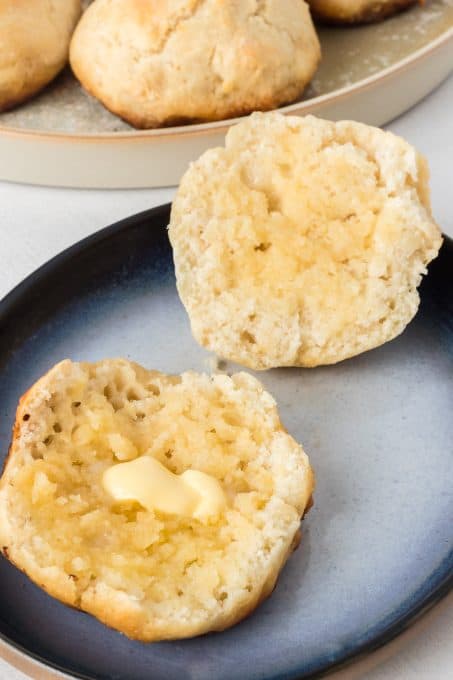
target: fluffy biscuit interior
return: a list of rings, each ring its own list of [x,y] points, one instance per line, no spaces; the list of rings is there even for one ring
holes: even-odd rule
[[[113,624],[133,636],[148,639],[170,637],[223,625],[258,595],[274,569],[278,571],[287,553],[312,490],[312,475],[305,452],[281,427],[274,402],[254,377],[241,373],[228,377],[186,373],[178,378],[147,370],[125,360],[112,360],[90,365],[61,362],[23,404],[18,434],[0,489],[0,537],[12,560],[52,593],[56,592],[48,578],[55,572],[67,579],[68,587],[61,598],[89,610],[99,588],[127,596],[128,602],[140,614],[134,624]],[[146,511],[135,502],[115,502],[102,487],[103,471],[122,460],[143,455],[153,456],[175,474],[188,469],[200,470],[219,480],[227,497],[227,510],[213,522]],[[102,617],[110,623],[107,609]]]
[[[208,151],[186,172],[173,205],[170,228],[180,295],[190,315],[193,332],[200,343],[221,355],[257,369],[283,365],[313,365],[333,362],[380,344],[398,334],[415,314],[419,299],[416,289],[429,261],[436,255],[441,243],[441,235],[430,214],[426,162],[407,143],[390,133],[349,121],[333,123],[309,116],[305,118],[286,117],[276,114],[255,114],[229,131],[225,147]]]

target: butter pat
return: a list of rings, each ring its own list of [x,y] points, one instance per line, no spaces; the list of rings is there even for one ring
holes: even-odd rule
[[[214,477],[199,471],[187,470],[180,475],[174,474],[154,458],[144,455],[132,461],[114,465],[105,471],[103,477],[103,485],[106,491],[117,501],[136,501],[146,509],[171,514],[179,515],[204,521],[219,515],[226,505],[226,497],[220,484]]]

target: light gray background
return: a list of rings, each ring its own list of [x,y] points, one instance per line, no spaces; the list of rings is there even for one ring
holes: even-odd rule
[[[175,189],[112,191],[55,189],[4,183],[0,183],[0,298],[34,269],[64,248],[96,230],[129,215],[170,200]],[[453,676],[453,597],[452,595],[399,639],[373,655],[332,676],[336,680],[366,679],[371,680],[443,680]],[[430,164],[433,212],[443,231],[453,237],[453,76],[413,109],[389,125],[388,129],[403,136],[426,156]],[[0,660],[0,680],[23,680],[24,676]]]

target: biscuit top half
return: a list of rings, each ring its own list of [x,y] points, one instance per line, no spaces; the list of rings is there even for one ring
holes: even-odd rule
[[[220,356],[254,368],[332,363],[380,344],[400,333],[416,312],[419,300],[417,287],[429,261],[435,257],[441,244],[441,234],[430,213],[427,163],[407,142],[388,132],[350,121],[334,123],[309,116],[302,118],[257,113],[229,130],[224,147],[207,151],[185,173],[173,204],[169,232],[174,254],[179,294],[188,312],[196,340]]]

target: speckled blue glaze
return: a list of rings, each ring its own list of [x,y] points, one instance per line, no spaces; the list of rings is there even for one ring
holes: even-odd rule
[[[425,284],[421,312],[401,337],[378,349],[335,366],[307,370],[283,369],[258,374],[278,402],[283,422],[310,455],[317,477],[315,505],[304,521],[302,543],[285,568],[274,594],[249,619],[227,631],[190,640],[148,645],[130,641],[85,614],[67,608],[46,595],[4,559],[0,561],[0,635],[47,663],[82,677],[133,680],[157,679],[230,680],[304,677],[318,673],[384,641],[398,632],[417,612],[446,592],[453,567],[451,525],[453,506],[451,478],[453,427],[453,327],[451,279],[445,274],[453,265],[453,246],[446,243]],[[125,356],[150,367],[174,373],[187,369],[206,370],[207,353],[192,339],[188,319],[176,293],[171,254],[165,230],[169,210],[164,207],[130,219],[83,242],[35,274],[0,304],[0,452],[5,458],[18,397],[48,368],[61,359],[94,360],[110,356]]]

